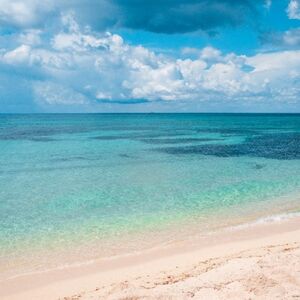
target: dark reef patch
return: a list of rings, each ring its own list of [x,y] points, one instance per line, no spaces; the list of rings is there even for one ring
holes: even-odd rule
[[[112,140],[125,140],[123,139],[132,140],[139,140],[148,139],[173,137],[186,135],[186,133],[177,132],[171,131],[173,132],[153,132],[135,133],[137,134],[131,133],[125,133],[121,135],[107,135],[90,137],[90,139],[107,141]]]
[[[35,137],[33,138],[27,140],[29,140],[37,142],[49,142],[58,141],[58,139],[55,139],[47,137]]]
[[[61,157],[54,158],[50,161],[57,162],[64,162],[81,161],[97,161],[103,158],[101,157],[103,156],[96,155],[98,156],[79,156]]]
[[[186,143],[203,142],[218,141],[222,139],[204,138],[171,138],[173,139],[167,138],[146,138],[144,139],[140,139],[140,141],[141,141],[148,144],[182,144]]]
[[[247,135],[251,135],[258,134],[258,131],[253,129],[248,129],[230,128],[203,128],[201,129],[197,129],[196,132],[201,133],[215,133],[220,134],[226,136],[234,136]]]
[[[119,126],[110,124],[108,125],[103,125],[98,127],[98,129],[105,131],[153,131],[158,130],[160,129],[156,126],[135,126],[137,125],[127,126],[121,125]]]
[[[124,153],[120,153],[122,154],[119,154],[119,157],[132,159],[136,159],[138,157]]]
[[[106,141],[115,140],[128,139],[128,137],[126,136],[94,136],[96,137],[92,137],[89,139],[99,140]]]
[[[210,155],[220,157],[236,157],[240,156],[259,157],[282,160],[300,159],[300,133],[287,133],[281,134],[270,134],[255,136],[250,138],[246,138],[245,141],[239,144],[213,144],[199,145],[180,147],[169,147],[154,150],[170,154],[179,155],[193,154]]]
[[[254,163],[254,169],[259,170],[263,169],[265,166],[266,165],[256,163],[255,165]]]
[[[40,127],[22,128],[24,129],[18,128],[12,128],[8,130],[4,131],[5,130],[0,130],[0,140],[23,140],[42,141],[46,141],[48,142],[56,140],[50,137],[54,135],[65,134],[70,134],[86,132],[87,131],[83,128],[79,128],[64,126],[60,127]]]

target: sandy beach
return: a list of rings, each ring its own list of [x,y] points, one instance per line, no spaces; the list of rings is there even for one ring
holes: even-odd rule
[[[300,0],[72,0],[0,0],[0,300],[300,300]]]
[[[155,249],[125,256],[102,260],[89,264],[65,268],[34,274],[28,274],[0,282],[0,298],[4,300],[9,299],[116,299],[240,299],[300,299],[300,217],[293,218],[226,229],[211,234],[204,238],[183,241]]]

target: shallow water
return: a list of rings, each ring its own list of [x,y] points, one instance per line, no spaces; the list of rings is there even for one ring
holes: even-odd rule
[[[190,225],[203,233],[215,228],[239,223],[272,214],[297,211],[300,207],[299,199],[300,183],[300,115],[223,114],[52,114],[48,115],[0,115],[0,264],[3,274],[12,274],[59,265],[69,259],[70,263],[145,248],[184,236]]]

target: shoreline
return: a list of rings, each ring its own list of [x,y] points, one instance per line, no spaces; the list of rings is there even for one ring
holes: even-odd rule
[[[285,218],[274,219],[270,222],[254,222],[220,230],[204,237],[188,239],[139,253],[99,260],[89,264],[66,267],[45,272],[23,275],[0,282],[0,297],[7,300],[22,299],[62,299],[71,295],[78,295],[71,299],[78,299],[89,293],[92,299],[112,285],[119,285],[125,282],[134,283],[139,278],[147,279],[147,282],[153,283],[161,272],[168,273],[171,277],[180,271],[188,269],[206,260],[219,259],[245,251],[251,252],[263,247],[279,247],[286,244],[297,248],[300,244],[300,216],[298,215]],[[115,297],[112,292],[111,297]]]
[[[283,198],[277,198],[278,203],[272,203],[272,207],[264,203],[257,212],[257,207],[250,203],[241,207],[239,206],[233,208],[234,214],[228,210],[224,210],[211,213],[210,217],[204,220],[192,218],[183,220],[174,218],[175,222],[171,225],[159,227],[156,230],[152,228],[134,232],[129,235],[127,234],[116,237],[109,237],[91,242],[79,239],[71,245],[60,245],[53,248],[50,239],[49,244],[45,243],[43,249],[34,248],[35,243],[30,245],[31,249],[27,247],[18,246],[20,253],[12,259],[5,261],[5,255],[0,260],[0,270],[3,265],[2,274],[0,271],[0,282],[21,277],[35,275],[94,264],[100,261],[107,261],[122,260],[128,257],[137,256],[162,250],[166,247],[171,247],[175,245],[197,243],[205,247],[205,242],[212,235],[259,225],[280,222],[299,216],[300,218],[299,201],[299,197],[294,195],[286,202],[279,201]],[[269,214],[265,213],[268,210]]]

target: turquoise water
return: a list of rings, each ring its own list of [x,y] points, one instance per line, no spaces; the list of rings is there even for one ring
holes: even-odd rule
[[[139,247],[145,247],[176,239],[176,232],[184,235],[189,224],[201,232],[273,214],[299,210],[300,172],[300,115],[218,114],[51,114],[47,115],[0,115],[0,268],[13,274],[22,265],[22,271],[44,267],[51,259],[51,253],[55,254],[55,266],[67,257],[63,253],[66,249],[71,262],[92,259],[106,255],[117,254],[121,247],[123,252]]]

